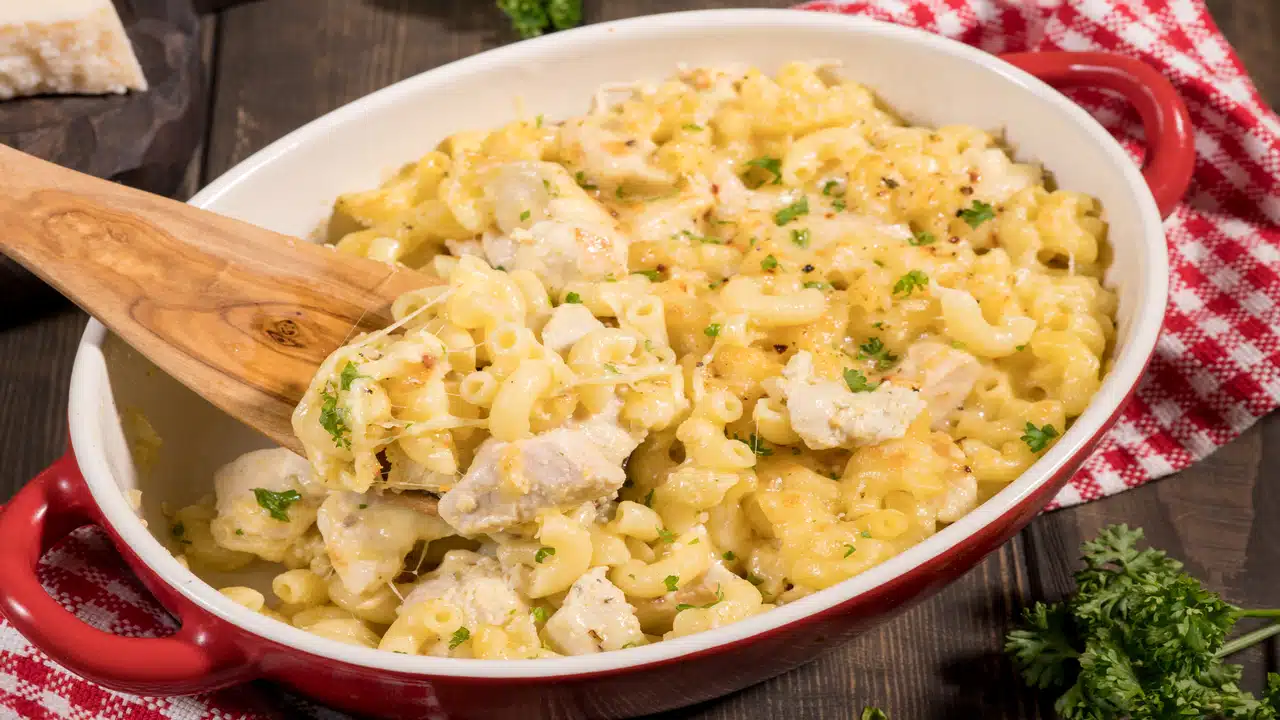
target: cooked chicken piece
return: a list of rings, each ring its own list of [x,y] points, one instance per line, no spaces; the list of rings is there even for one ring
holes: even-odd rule
[[[471,536],[482,533],[496,532],[508,527],[533,520],[539,509],[575,505],[612,495],[625,483],[625,474],[619,463],[609,461],[583,430],[556,429],[532,438],[509,443],[490,439],[481,445],[471,466],[458,484],[441,498],[439,509],[441,516],[461,534]]]
[[[651,162],[657,147],[648,137],[632,137],[606,127],[607,119],[599,116],[569,120],[561,127],[561,143],[565,154],[583,168],[585,175],[594,181],[612,186],[650,186],[671,184],[674,180],[669,173]]]
[[[784,397],[792,427],[809,448],[818,449],[871,445],[903,436],[907,428],[926,406],[919,393],[909,388],[896,386],[886,382],[871,392],[852,393],[843,381],[817,380],[813,377],[812,355],[802,351],[793,356],[784,369],[782,379],[773,381],[773,387]]]
[[[280,562],[290,546],[313,525],[324,491],[314,479],[310,462],[285,448],[256,450],[243,455],[217,470],[214,475],[217,516],[211,523],[210,529],[220,546],[233,550],[253,553],[269,561]]]
[[[552,312],[550,318],[542,330],[541,336],[544,347],[556,353],[565,353],[576,343],[591,332],[606,327],[584,305],[576,303],[565,303],[555,308]]]
[[[453,534],[452,530],[436,516],[424,513],[403,503],[403,498],[386,498],[378,495],[349,492],[334,492],[320,506],[316,524],[324,540],[325,548],[334,569],[346,589],[355,594],[364,594],[393,579],[401,570],[405,557],[419,541],[430,541]]]
[[[627,603],[624,594],[605,577],[606,567],[597,567],[580,576],[569,589],[563,604],[547,622],[544,629],[548,640],[556,651],[569,655],[579,655],[620,649],[630,644],[643,644],[644,637],[633,607]]]
[[[938,430],[946,426],[953,411],[960,407],[981,375],[981,365],[971,354],[939,342],[926,341],[912,345],[907,351],[905,359],[895,375],[920,386],[920,396],[928,406],[933,427]]]

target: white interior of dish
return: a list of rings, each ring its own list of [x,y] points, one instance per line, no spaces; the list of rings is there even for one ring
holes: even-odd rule
[[[307,237],[326,219],[336,194],[374,186],[392,169],[423,154],[453,131],[493,126],[515,118],[518,97],[529,114],[556,118],[585,111],[594,91],[603,83],[666,77],[679,61],[694,66],[744,62],[771,71],[789,60],[840,60],[844,76],[867,84],[913,123],[931,125],[962,123],[1004,132],[1019,160],[1043,162],[1061,186],[1099,196],[1106,210],[1115,258],[1108,282],[1120,292],[1119,341],[1113,369],[1091,407],[1031,470],[988,503],[920,545],[845,583],[765,614],[716,631],[621,652],[539,661],[476,661],[412,657],[355,648],[320,638],[239,608],[182,568],[134,517],[122,491],[140,487],[151,532],[165,532],[160,503],[180,506],[210,492],[212,470],[238,454],[269,443],[184,389],[91,322],[77,358],[71,393],[72,438],[82,469],[104,514],[144,561],[197,604],[260,635],[325,656],[373,667],[441,675],[501,677],[563,675],[637,665],[740,639],[831,606],[870,589],[936,555],[1003,514],[1046,479],[1103,423],[1137,380],[1158,333],[1167,287],[1167,261],[1159,215],[1138,171],[1106,132],[1073,104],[1038,81],[978,51],[926,33],[851,17],[789,11],[733,10],[673,14],[593,26],[503,48],[414,77],[329,114],[267,147],[206,188],[192,203],[284,233]],[[141,479],[135,471],[119,418],[124,409],[141,411],[164,439],[157,464]]]

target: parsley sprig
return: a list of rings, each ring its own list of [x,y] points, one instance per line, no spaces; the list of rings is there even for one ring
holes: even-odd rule
[[[1008,634],[1006,646],[1028,685],[1060,693],[1054,708],[1066,720],[1099,720],[1201,718],[1275,720],[1280,692],[1280,674],[1268,674],[1266,696],[1261,701],[1240,689],[1241,666],[1222,663],[1223,658],[1280,632],[1280,622],[1225,643],[1225,638],[1240,617],[1280,617],[1280,610],[1246,610],[1230,605],[1185,572],[1181,563],[1154,549],[1137,549],[1143,531],[1121,525],[1104,528],[1097,538],[1082,545],[1084,568],[1076,573],[1077,593],[1066,601],[1049,605],[1038,603],[1024,612],[1024,626]]]
[[[497,0],[497,6],[509,17],[514,28],[522,38],[536,37],[548,31],[567,29],[581,24],[583,16],[583,0]]]

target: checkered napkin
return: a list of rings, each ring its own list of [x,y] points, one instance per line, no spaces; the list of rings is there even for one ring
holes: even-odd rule
[[[875,2],[810,2],[807,9],[860,14],[925,29],[995,52],[1035,50],[1107,50],[1142,58],[1174,81],[1190,107],[1199,155],[1192,188],[1184,203],[1166,223],[1171,257],[1171,304],[1153,364],[1136,397],[1094,457],[1053,502],[1059,508],[1110,495],[1181,469],[1227,442],[1280,403],[1280,147],[1280,120],[1267,108],[1199,0],[879,0]],[[340,714],[311,706],[270,685],[259,683],[196,698],[144,699],[109,691],[78,679],[41,654],[5,623],[0,622],[0,718],[102,720],[134,719],[155,720],[342,718]],[[174,623],[130,576],[101,532],[83,528],[50,553],[41,567],[40,577],[53,596],[97,628],[124,635],[152,636],[170,633]],[[1143,153],[1138,115],[1116,97],[1083,89],[1070,94],[1114,133],[1138,161]]]

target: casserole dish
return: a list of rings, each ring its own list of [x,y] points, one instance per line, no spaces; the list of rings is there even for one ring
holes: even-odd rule
[[[1018,160],[1039,162],[1054,173],[1058,186],[1094,194],[1106,210],[1114,259],[1107,281],[1119,294],[1117,341],[1110,371],[1086,412],[1031,469],[988,502],[927,540],[844,583],[755,617],[710,632],[612,653],[528,661],[484,661],[405,656],[342,645],[248,611],[185,570],[152,534],[166,529],[161,506],[181,507],[209,491],[189,479],[211,477],[216,466],[267,443],[156,370],[93,321],[85,332],[73,373],[69,413],[72,451],[21,491],[0,516],[0,610],[24,635],[65,667],[111,688],[145,694],[198,693],[257,678],[275,679],[336,708],[389,717],[623,717],[655,712],[716,697],[792,669],[927,596],[963,573],[1033,518],[1095,447],[1135,387],[1154,349],[1166,303],[1168,264],[1161,223],[1188,185],[1194,154],[1186,111],[1166,79],[1141,63],[1106,54],[993,56],[927,33],[857,18],[790,11],[731,10],[672,14],[593,26],[496,50],[411,78],[325,116],[259,152],[193,198],[194,204],[284,233],[307,237],[326,217],[338,193],[375,184],[383,172],[427,151],[453,130],[499,124],[514,117],[519,97],[530,111],[554,117],[579,111],[597,87],[609,82],[665,77],[677,60],[696,66],[742,61],[769,71],[794,59],[839,59],[844,76],[868,85],[912,124],[961,123],[1003,131]],[[175,636],[157,639],[125,639],[99,632],[66,613],[40,586],[33,570],[42,552],[73,528],[88,522],[101,525],[149,590],[182,622]],[[1122,93],[1142,114],[1149,146],[1145,178],[1106,130],[1048,85],[1085,84]],[[164,439],[152,463],[138,462],[130,446],[139,412]],[[127,498],[131,490],[141,490],[143,525]]]

